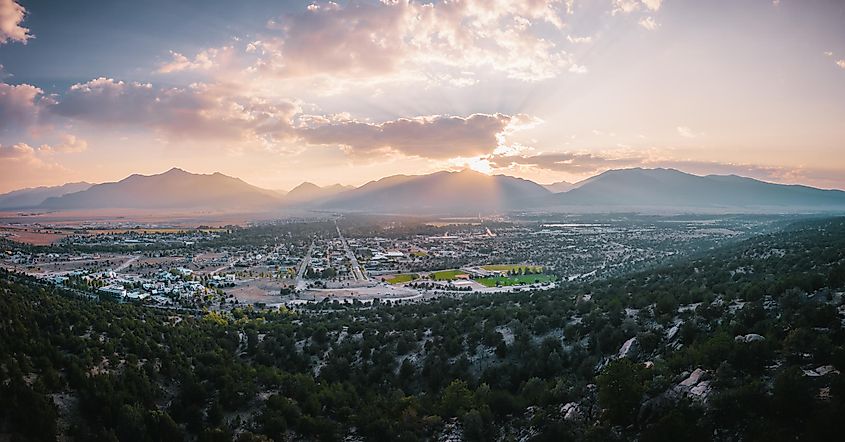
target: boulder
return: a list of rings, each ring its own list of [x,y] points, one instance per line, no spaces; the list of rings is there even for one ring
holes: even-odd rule
[[[761,335],[753,333],[743,335],[739,335],[735,336],[735,342],[746,343],[762,341],[766,339]]]
[[[564,420],[569,421],[579,421],[583,419],[583,414],[578,403],[574,402],[570,402],[565,404],[561,407],[560,411],[563,416]]]
[[[617,357],[620,358],[632,357],[636,355],[637,349],[637,341],[636,337],[633,337],[624,342],[619,351]]]
[[[687,387],[691,387],[697,384],[707,376],[707,372],[701,368],[697,368],[685,379],[679,385]]]

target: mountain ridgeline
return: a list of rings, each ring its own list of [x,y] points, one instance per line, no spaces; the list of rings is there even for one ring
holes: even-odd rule
[[[443,171],[425,175],[396,175],[369,182],[359,187],[336,185],[322,187],[305,182],[285,194],[260,188],[221,173],[201,175],[175,168],[158,175],[132,175],[118,182],[99,184],[76,183],[50,188],[27,189],[0,195],[0,209],[33,208],[52,210],[66,210],[116,208],[137,209],[209,209],[219,211],[270,212],[297,209],[329,211],[422,214],[471,214],[521,210],[565,212],[591,210],[596,211],[685,212],[698,210],[730,212],[845,212],[845,192],[838,190],[824,190],[806,186],[776,184],[733,175],[698,176],[671,169],[632,169],[610,170],[575,184],[562,182],[543,186],[528,180],[502,175],[492,176],[468,170],[457,172]]]
[[[273,192],[250,185],[241,180],[218,173],[206,175],[189,173],[176,167],[162,174],[147,176],[135,174],[117,182],[94,185],[87,190],[49,198],[41,204],[41,208],[54,209],[89,209],[112,208],[150,209],[209,208],[256,210],[277,204],[278,198]]]
[[[78,182],[76,183],[68,183],[60,186],[28,188],[14,191],[0,195],[0,210],[33,208],[40,205],[49,198],[58,197],[71,193],[87,190],[92,184],[85,182]]]
[[[322,207],[328,208],[355,211],[395,212],[401,213],[414,212],[469,212],[494,210],[498,211],[524,207],[550,194],[548,190],[531,181],[502,175],[491,176],[468,170],[460,172],[440,172],[419,176],[394,176],[371,182],[351,191],[342,194],[325,202]]]
[[[581,182],[573,190],[555,195],[550,205],[572,206],[576,205],[616,207],[622,206],[635,208],[641,207],[718,208],[753,208],[763,210],[767,208],[824,209],[845,207],[845,192],[837,190],[823,190],[806,186],[774,184],[734,175],[719,175],[697,176],[671,169],[641,169],[611,170]]]

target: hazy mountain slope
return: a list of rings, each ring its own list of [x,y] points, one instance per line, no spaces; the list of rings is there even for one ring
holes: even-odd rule
[[[55,186],[49,187],[45,186],[33,188],[22,189],[10,192],[0,195],[0,209],[13,209],[30,208],[38,206],[48,198],[61,196],[67,194],[85,190],[91,187],[92,183],[82,182],[69,183],[59,186]]]
[[[437,212],[456,212],[467,213],[476,211],[507,210],[526,206],[550,194],[548,190],[531,181],[501,175],[491,176],[468,170],[460,172],[437,172],[429,175],[413,176],[393,176],[369,183],[326,201],[322,206],[326,208],[361,211],[399,212],[406,213]]]
[[[568,192],[554,196],[549,200],[552,204],[565,205],[618,206],[704,207],[759,208],[773,207],[835,209],[845,208],[845,192],[834,190],[823,190],[805,186],[776,184],[735,176],[697,176],[671,169],[638,169],[611,170],[578,183],[579,187]]]
[[[554,193],[566,192],[576,187],[576,185],[572,183],[565,181],[556,182],[554,183],[541,185],[548,190]]]
[[[132,208],[146,209],[169,208],[208,208],[222,211],[240,209],[266,209],[278,205],[281,199],[273,192],[250,185],[241,180],[218,173],[205,175],[193,174],[177,168],[173,168],[167,172],[156,175],[132,175],[118,182],[95,185],[84,191],[47,199],[40,207],[52,209]]]
[[[345,186],[338,184],[322,187],[309,182],[305,182],[291,190],[286,194],[284,199],[287,204],[313,204],[325,199],[329,198],[355,188],[351,186]]]

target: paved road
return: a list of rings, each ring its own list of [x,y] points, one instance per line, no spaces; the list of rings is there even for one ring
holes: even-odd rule
[[[307,267],[311,260],[311,257],[313,250],[315,242],[313,240],[309,247],[307,251],[305,256],[301,262],[296,276],[295,283],[296,290],[304,290],[307,285],[303,278],[306,271]]]
[[[335,222],[338,236],[341,241],[346,252],[347,256],[350,261],[352,265],[353,274],[358,281],[367,281],[368,278],[361,268],[359,263],[355,255],[350,248],[345,238],[342,234],[336,221]]]
[[[122,264],[116,268],[114,270],[115,273],[120,272],[125,269],[127,268],[133,263],[139,259],[139,256],[133,256]]]
[[[210,275],[214,275],[221,271],[231,268],[237,263],[240,262],[242,258],[238,258],[236,259],[231,261],[227,264],[216,269],[211,272],[210,271]]]

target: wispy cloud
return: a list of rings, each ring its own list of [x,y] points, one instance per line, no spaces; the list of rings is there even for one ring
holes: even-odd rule
[[[646,10],[655,11],[659,10],[662,4],[662,0],[613,0],[613,6],[610,12],[615,15],[621,13],[627,14],[644,9]]]
[[[213,68],[219,68],[221,63],[230,58],[233,54],[233,46],[226,46],[219,48],[210,48],[199,52],[191,59],[178,52],[170,51],[171,60],[161,64],[157,70],[160,73],[170,73],[183,71],[202,70],[207,71]]]
[[[685,138],[696,138],[698,135],[690,128],[686,126],[678,126],[676,129],[679,135]]]
[[[653,17],[649,16],[642,19],[638,22],[640,26],[648,30],[652,31],[656,30],[659,26],[659,24],[655,21]]]
[[[576,36],[574,37],[571,35],[567,35],[567,41],[574,44],[591,43],[592,41],[592,37],[590,36],[584,36],[580,37]]]
[[[569,71],[569,72],[579,74],[584,74],[588,73],[588,69],[586,66],[574,64],[570,66]]]
[[[492,156],[488,159],[493,167],[499,169],[504,169],[514,166],[529,166],[541,169],[578,174],[589,173],[604,169],[632,166],[642,164],[645,158],[635,157],[610,157],[589,153],[561,152],[559,153],[545,153],[527,156],[513,155]]]

